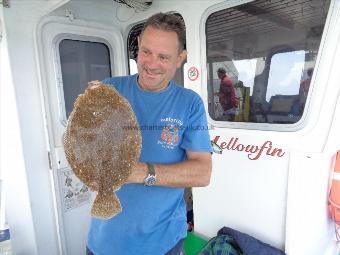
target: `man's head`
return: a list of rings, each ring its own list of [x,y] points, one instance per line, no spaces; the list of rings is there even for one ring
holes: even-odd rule
[[[217,74],[219,79],[223,78],[226,74],[226,70],[224,68],[220,67],[219,69],[218,67]]]
[[[160,91],[166,88],[169,82],[173,77],[175,75],[176,69],[180,67],[186,56],[186,52],[183,48],[185,37],[185,29],[182,20],[177,16],[173,14],[167,14],[159,13],[150,17],[146,22],[138,41],[139,47],[137,63],[138,73],[138,83],[144,90],[153,91]]]
[[[313,72],[313,68],[309,68],[307,71],[308,78],[309,76],[311,79]]]
[[[186,38],[185,25],[183,21],[178,15],[172,14],[161,13],[157,13],[148,18],[148,19],[144,24],[140,37],[142,37],[146,28],[150,27],[150,26],[156,29],[162,30],[163,31],[174,32],[177,34],[178,42],[178,51],[180,52],[184,50],[184,46]]]

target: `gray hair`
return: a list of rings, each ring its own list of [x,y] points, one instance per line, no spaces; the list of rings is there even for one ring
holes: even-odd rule
[[[177,15],[173,14],[161,13],[157,13],[148,18],[144,25],[141,34],[142,38],[143,34],[147,27],[151,26],[154,28],[159,29],[165,31],[174,32],[177,34],[179,45],[179,52],[181,52],[184,48],[185,40],[185,25],[183,20]]]

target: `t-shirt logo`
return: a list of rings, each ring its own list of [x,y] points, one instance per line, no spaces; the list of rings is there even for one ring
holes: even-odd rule
[[[164,127],[161,133],[161,140],[165,142],[167,144],[173,146],[177,144],[179,139],[178,131],[178,127],[177,127],[173,125],[169,125]]]
[[[179,141],[179,130],[181,125],[182,127],[182,121],[172,118],[164,118],[160,120],[164,125],[160,135],[160,140],[159,138],[158,144],[161,144],[163,148],[172,149],[173,149],[178,145]]]

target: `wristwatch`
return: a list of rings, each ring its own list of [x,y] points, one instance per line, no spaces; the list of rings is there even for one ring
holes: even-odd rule
[[[148,174],[146,178],[144,180],[144,185],[147,186],[151,186],[155,185],[156,181],[156,176],[155,172],[154,165],[149,163],[145,163],[147,164],[148,172]]]

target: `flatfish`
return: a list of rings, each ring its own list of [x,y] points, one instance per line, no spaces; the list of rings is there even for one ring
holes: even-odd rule
[[[138,162],[141,149],[141,133],[135,115],[128,101],[115,89],[112,86],[104,84],[98,81],[94,81],[89,83],[88,87],[83,94],[79,95],[74,104],[74,108],[69,117],[67,127],[64,136],[64,148],[67,160],[73,171],[80,180],[87,185],[90,186],[96,183],[98,187],[98,192],[91,209],[92,216],[103,219],[107,219],[111,218],[122,211],[122,207],[118,198],[114,192],[120,188],[126,181],[131,172],[132,167]]]

